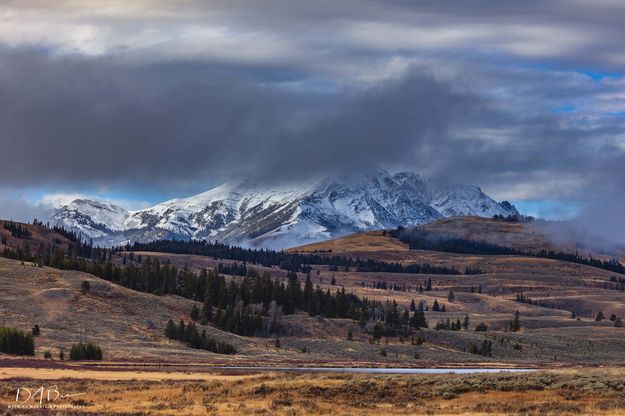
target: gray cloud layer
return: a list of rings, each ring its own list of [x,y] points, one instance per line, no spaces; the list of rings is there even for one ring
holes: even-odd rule
[[[467,85],[456,78],[442,78],[434,75],[434,69],[408,68],[401,76],[356,88],[334,86],[323,89],[292,87],[288,82],[291,76],[252,70],[249,66],[228,66],[188,60],[137,64],[110,57],[52,56],[39,50],[0,50],[0,133],[6,154],[27,155],[28,164],[21,157],[7,159],[0,166],[0,185],[27,186],[64,184],[108,184],[134,187],[191,186],[240,173],[279,176],[307,175],[324,170],[381,164],[389,166],[400,165],[453,180],[468,180],[496,187],[527,182],[556,189],[565,181],[580,189],[588,179],[606,180],[617,169],[624,153],[613,138],[623,134],[623,126],[618,119],[606,118],[588,125],[549,113],[518,110],[533,97],[516,97],[516,102],[498,100],[481,92],[478,82]],[[508,89],[528,78],[508,76]]]
[[[373,164],[414,170],[444,179],[479,184],[500,198],[594,201],[596,206],[619,206],[612,196],[618,193],[625,175],[624,90],[625,51],[623,21],[625,6],[616,1],[442,2],[367,1],[317,2],[270,1],[258,3],[231,0],[211,2],[109,2],[107,7],[96,7],[99,2],[57,1],[53,7],[37,1],[0,2],[0,143],[5,157],[0,164],[0,189],[102,187],[141,192],[167,190],[181,194],[203,190],[217,181],[239,174],[265,175],[268,179],[302,177],[326,170],[359,168]]]

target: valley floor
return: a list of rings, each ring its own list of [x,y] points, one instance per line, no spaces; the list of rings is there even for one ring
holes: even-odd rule
[[[547,370],[527,373],[408,375],[334,374],[323,373],[305,374],[262,372],[248,374],[165,371],[107,370],[84,370],[79,379],[73,378],[75,370],[13,367],[0,369],[0,406],[5,415],[32,414],[75,414],[198,415],[202,414],[227,415],[253,414],[290,415],[322,414],[341,415],[393,415],[397,414],[460,415],[577,415],[582,414],[605,415],[625,415],[625,370],[616,368]],[[39,396],[27,400],[27,389],[35,393],[42,386],[44,390],[42,403],[48,408],[39,408]],[[31,409],[15,407],[18,387],[23,405],[36,407]],[[52,398],[59,397],[56,401],[48,401],[48,388]]]

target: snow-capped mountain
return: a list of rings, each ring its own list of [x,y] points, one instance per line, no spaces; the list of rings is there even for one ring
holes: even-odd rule
[[[297,184],[267,185],[249,179],[231,181],[208,191],[185,199],[173,199],[140,211],[129,211],[106,202],[78,199],[55,210],[50,222],[79,232],[99,245],[115,245],[136,241],[146,241],[165,238],[218,240],[235,244],[279,248],[312,242],[360,231],[422,224],[444,217],[466,215],[490,217],[496,214],[509,215],[519,213],[507,202],[497,203],[477,187],[465,185],[440,185],[408,172],[394,174],[378,169],[361,174],[332,176]]]

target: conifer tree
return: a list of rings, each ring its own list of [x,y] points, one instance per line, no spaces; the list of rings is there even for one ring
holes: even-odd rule
[[[212,304],[210,296],[207,294],[205,297],[202,309],[202,313],[205,318],[208,322],[212,322],[213,316]]]
[[[190,316],[193,321],[197,321],[199,318],[199,310],[196,304],[194,303],[191,310]]]
[[[520,328],[519,311],[517,310],[513,319],[510,323],[509,326],[511,332],[516,332],[520,330]]]
[[[175,324],[173,320],[169,318],[165,331],[165,336],[169,339],[176,339],[177,335],[177,329]]]
[[[182,340],[184,339],[186,328],[185,324],[183,320],[180,320],[180,321],[176,329],[176,335],[175,339]]]
[[[483,322],[481,322],[476,326],[475,331],[478,332],[484,332],[488,330],[488,326]]]

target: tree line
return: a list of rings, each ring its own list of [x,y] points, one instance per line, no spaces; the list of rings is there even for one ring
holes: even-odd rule
[[[236,348],[231,344],[227,342],[219,342],[207,335],[205,330],[200,334],[195,324],[191,322],[185,325],[184,321],[181,320],[177,326],[171,318],[167,324],[165,331],[165,336],[169,339],[184,342],[188,347],[196,349],[201,349],[220,354],[236,354]]]
[[[31,237],[31,232],[27,228],[27,227],[19,223],[14,222],[12,221],[5,221],[3,225],[4,229],[9,230],[12,237],[21,239]]]
[[[35,346],[32,332],[20,330],[16,328],[0,326],[0,352],[2,353],[16,355],[34,355]]]
[[[387,262],[369,259],[365,260],[344,256],[324,256],[316,254],[291,253],[264,249],[251,249],[227,245],[219,242],[210,242],[203,240],[159,240],[145,243],[136,242],[131,245],[114,248],[115,251],[142,251],[163,252],[181,254],[192,254],[210,257],[214,259],[225,259],[268,267],[277,266],[284,270],[298,272],[308,272],[311,265],[320,265],[329,266],[333,271],[341,267],[345,270],[355,270],[361,272],[380,272],[399,273],[461,275],[461,271],[452,267],[442,266],[435,266],[428,263],[403,264],[398,262]]]
[[[287,282],[272,278],[268,272],[261,273],[248,267],[246,276],[233,278],[228,281],[216,270],[203,269],[198,273],[193,272],[186,266],[179,268],[169,262],[162,263],[158,260],[147,257],[140,265],[132,261],[120,265],[112,262],[111,251],[92,248],[92,260],[76,256],[76,249],[66,255],[61,247],[55,246],[41,256],[28,252],[19,252],[5,247],[5,256],[34,262],[55,268],[85,272],[131,289],[158,295],[174,294],[204,303],[203,318],[225,331],[248,336],[278,331],[280,327],[280,316],[292,314],[301,311],[313,316],[353,319],[362,323],[380,322],[391,330],[403,324],[398,320],[388,316],[385,305],[345,292],[344,287],[333,292],[313,286],[309,272],[302,287],[296,272],[287,272]],[[412,327],[425,326],[424,319],[412,319]]]

